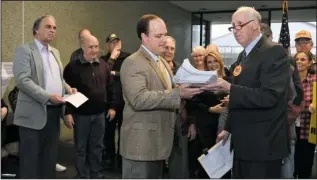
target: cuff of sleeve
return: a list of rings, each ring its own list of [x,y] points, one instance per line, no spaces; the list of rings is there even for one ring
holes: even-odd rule
[[[66,102],[65,114],[63,115],[67,115],[72,114],[71,106],[70,108],[69,106]]]
[[[109,58],[108,62],[112,64],[114,63],[115,59]]]
[[[111,109],[112,109],[116,111],[117,110],[116,106],[113,105],[108,108]]]

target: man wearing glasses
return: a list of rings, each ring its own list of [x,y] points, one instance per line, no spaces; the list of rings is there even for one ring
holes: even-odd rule
[[[296,33],[295,42],[296,51],[299,52],[311,52],[313,45],[311,34],[310,32],[305,30],[302,30]],[[313,56],[313,62],[316,63],[316,58],[317,57]]]
[[[237,61],[231,66],[230,71],[232,75],[230,83],[222,79],[218,79],[217,83],[205,85],[202,89],[212,91],[223,91],[230,92],[230,98],[228,106],[228,118],[224,129],[218,136],[217,140],[226,140],[231,132],[231,147],[234,151],[233,168],[233,178],[244,179],[262,178],[267,179],[276,178],[280,178],[281,172],[282,159],[288,156],[289,152],[289,143],[287,113],[287,91],[291,75],[289,65],[289,58],[286,54],[282,46],[270,40],[265,36],[263,36],[260,29],[261,15],[253,7],[241,7],[232,15],[232,26],[228,29],[233,32],[236,41],[245,49],[240,54]]]

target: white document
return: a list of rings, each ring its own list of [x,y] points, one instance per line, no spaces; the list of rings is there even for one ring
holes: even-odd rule
[[[82,105],[82,104],[88,100],[88,98],[86,96],[79,92],[76,93],[71,95],[64,96],[63,99],[68,102],[75,106],[77,108]]]
[[[198,70],[191,65],[188,59],[185,59],[174,77],[174,82],[178,84],[191,84],[195,86],[199,86],[212,83],[216,83],[218,77],[216,71],[202,71]]]
[[[12,78],[14,77],[13,72],[13,62],[3,62],[1,63],[2,67],[2,69],[1,67],[2,70],[1,75],[2,73],[2,78]]]
[[[2,80],[1,85],[1,98],[3,98],[3,95],[5,92],[10,83],[11,79],[14,77],[13,72],[13,62],[1,62],[1,82]]]
[[[203,167],[210,178],[220,178],[224,175],[232,168],[233,162],[233,152],[230,152],[230,145],[231,137],[230,135],[225,144],[226,145],[222,145],[222,140],[208,150],[208,154],[206,156],[205,154],[201,155],[198,159],[200,163]]]

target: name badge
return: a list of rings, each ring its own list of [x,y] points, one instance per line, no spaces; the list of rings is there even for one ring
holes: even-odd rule
[[[233,72],[233,74],[234,76],[238,76],[240,74],[242,70],[242,66],[241,65],[237,65],[239,66],[236,66]]]

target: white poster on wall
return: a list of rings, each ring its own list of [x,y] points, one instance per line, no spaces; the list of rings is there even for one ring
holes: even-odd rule
[[[13,72],[13,62],[1,62],[1,67],[2,65],[1,72],[1,98],[3,98],[3,95],[9,85],[12,78],[14,77]]]

